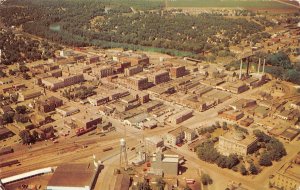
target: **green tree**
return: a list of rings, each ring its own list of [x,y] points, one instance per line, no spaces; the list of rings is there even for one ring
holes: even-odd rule
[[[12,112],[7,112],[3,114],[3,119],[5,123],[12,123],[14,118],[14,113]]]
[[[1,70],[0,71],[0,77],[6,77],[6,73]]]
[[[244,165],[241,165],[240,168],[240,172],[242,175],[246,175],[247,173],[247,171]]]
[[[284,72],[283,76],[283,80],[289,81],[297,84],[300,84],[300,72],[295,69],[288,69],[288,70]]]
[[[256,166],[255,166],[253,162],[251,162],[250,165],[249,170],[251,174],[256,175],[258,174],[258,170]]]
[[[213,183],[213,181],[209,175],[207,174],[202,174],[201,179],[202,184],[204,185],[208,185]]]
[[[33,140],[31,135],[29,131],[27,130],[22,130],[21,132],[20,130],[19,136],[21,137],[23,144],[28,144],[32,143],[32,139]]]
[[[138,182],[137,187],[138,190],[151,190],[151,188],[148,182],[149,181],[144,180],[143,182]]]
[[[13,76],[14,75],[17,73],[13,70],[9,69],[9,75]]]
[[[29,118],[24,114],[18,114],[18,113],[14,115],[14,119],[18,122],[24,123],[28,122]]]
[[[19,106],[16,107],[16,112],[19,114],[25,114],[27,109],[27,107],[23,105]]]
[[[238,164],[239,162],[238,156],[235,154],[230,154],[226,159],[226,167],[230,169]]]
[[[164,190],[165,184],[165,180],[164,182],[163,178],[157,178],[156,181],[157,184],[156,185],[158,189],[159,190]]]
[[[39,135],[37,131],[35,129],[32,133],[32,137],[36,142],[39,138]]]
[[[183,189],[186,190],[193,190],[189,187],[187,186]]]
[[[282,143],[278,140],[272,137],[271,139],[266,145],[267,150],[270,155],[272,160],[278,161],[279,160],[284,156],[287,154],[286,151],[285,147],[284,147],[283,143]]]
[[[266,151],[264,151],[261,155],[259,160],[259,164],[262,166],[271,166],[272,164],[272,159],[270,154]]]
[[[22,75],[23,79],[28,80],[31,78],[27,73],[23,73]]]
[[[279,66],[285,69],[290,69],[292,67],[291,62],[287,54],[283,52],[277,52],[279,53],[274,53],[267,56],[266,62],[271,65],[274,66]]]
[[[19,68],[20,72],[25,73],[30,70],[29,69],[28,67],[24,65],[20,65]]]

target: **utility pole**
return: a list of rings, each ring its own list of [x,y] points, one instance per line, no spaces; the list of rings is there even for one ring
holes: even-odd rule
[[[265,72],[265,66],[266,60],[264,58],[263,69],[262,73],[264,74]]]
[[[239,76],[240,81],[242,77],[242,72],[243,60],[241,59],[240,67]]]
[[[260,72],[261,60],[261,58],[259,58],[259,62],[257,74],[261,73]]]

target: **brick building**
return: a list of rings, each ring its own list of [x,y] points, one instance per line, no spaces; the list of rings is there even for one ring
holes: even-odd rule
[[[144,54],[134,54],[130,55],[120,56],[119,59],[120,62],[130,62],[131,64],[131,66],[142,65],[148,65],[149,63],[149,57]]]
[[[53,111],[55,111],[56,108],[62,106],[63,104],[63,100],[60,99],[56,97],[52,96],[44,100],[41,100],[37,102],[37,106],[38,110],[45,113]]]
[[[96,96],[88,97],[87,99],[91,105],[92,104],[93,106],[97,106],[107,103],[109,100],[109,96],[101,95],[94,95]]]
[[[181,111],[179,113],[175,114],[174,115],[170,117],[170,122],[175,125],[180,123],[192,117],[193,115],[193,110],[185,110]]]
[[[177,67],[172,67],[170,70],[171,79],[172,78],[178,78],[184,76],[186,72],[185,66],[179,66]]]
[[[126,76],[130,76],[134,75],[143,71],[143,67],[138,65],[137,66],[131,67],[125,69],[124,74]]]
[[[254,136],[245,136],[242,132],[238,131],[230,131],[219,137],[218,151],[222,154],[226,156],[230,155],[231,154],[235,154],[243,156],[245,156],[255,150],[257,145],[257,138]]]
[[[72,75],[58,78],[52,77],[41,79],[41,83],[47,88],[54,91],[58,89],[62,88],[76,84],[77,84],[84,81],[84,77],[83,74],[74,74],[76,75]]]
[[[170,80],[169,72],[165,71],[159,71],[161,72],[154,73],[151,78],[152,78],[152,81],[155,85],[166,82]]]
[[[19,92],[19,96],[18,99],[19,101],[23,101],[31,99],[36,98],[42,95],[42,92],[39,90],[30,89],[30,90],[23,91]]]
[[[222,113],[221,112],[221,117],[228,120],[236,121],[240,119],[244,116],[244,113],[240,111],[234,110],[228,110],[230,111],[226,111]]]
[[[149,87],[148,78],[143,76],[136,76],[132,77],[129,77],[127,83],[129,88],[136,90],[143,90],[148,88]]]

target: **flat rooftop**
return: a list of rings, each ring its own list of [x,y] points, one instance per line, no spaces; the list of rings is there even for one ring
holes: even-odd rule
[[[90,163],[86,164],[65,164],[58,166],[58,167],[55,171],[47,186],[66,187],[84,187],[89,186],[90,188],[95,179],[95,177],[98,171],[95,168],[94,164]]]
[[[145,140],[154,144],[157,144],[163,141],[163,139],[161,137],[157,136],[153,136],[151,137],[146,137]]]
[[[163,157],[162,162],[169,163],[178,163],[179,161],[179,155],[173,155],[167,154],[163,154]],[[152,159],[153,162],[157,161],[156,160],[156,153],[154,153]]]
[[[76,107],[71,106],[67,105],[63,105],[65,106],[62,106],[58,108],[55,109],[59,110],[67,112],[70,112],[80,110]]]
[[[42,80],[50,83],[58,83],[62,82],[62,80],[54,77],[47,77],[49,78],[45,78]]]
[[[243,136],[241,132],[232,131],[228,131],[230,132],[227,132],[223,135],[219,137],[222,137],[230,141],[238,143],[243,145],[248,146],[257,140],[257,138],[253,135],[247,135],[243,134]]]

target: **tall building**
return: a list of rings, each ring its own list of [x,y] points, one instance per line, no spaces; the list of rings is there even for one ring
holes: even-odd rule
[[[172,155],[162,154],[162,152],[161,151],[157,151],[155,155],[154,153],[151,160],[152,166],[150,172],[158,175],[164,175],[162,174],[171,175],[178,175],[178,171],[179,157],[178,155]]]
[[[136,90],[142,90],[147,89],[149,85],[148,80],[148,78],[147,77],[139,76],[135,76],[128,78],[128,87],[133,89]]]
[[[130,67],[125,69],[124,74],[126,76],[130,76],[134,75],[143,71],[143,67],[141,66],[133,66],[135,67]]]
[[[170,74],[172,78],[178,78],[184,76],[186,72],[185,67],[186,66],[180,66],[176,67],[172,67],[170,70]]]
[[[229,132],[228,132],[221,136],[219,136],[219,138],[218,151],[222,154],[226,156],[230,155],[231,154],[235,154],[243,156],[245,156],[250,153],[255,149],[256,149],[257,143],[257,138],[254,136],[246,136],[241,132],[237,131],[231,132],[233,131]]]
[[[166,82],[170,80],[169,72],[165,71],[161,71],[152,75],[152,81],[155,85]]]

